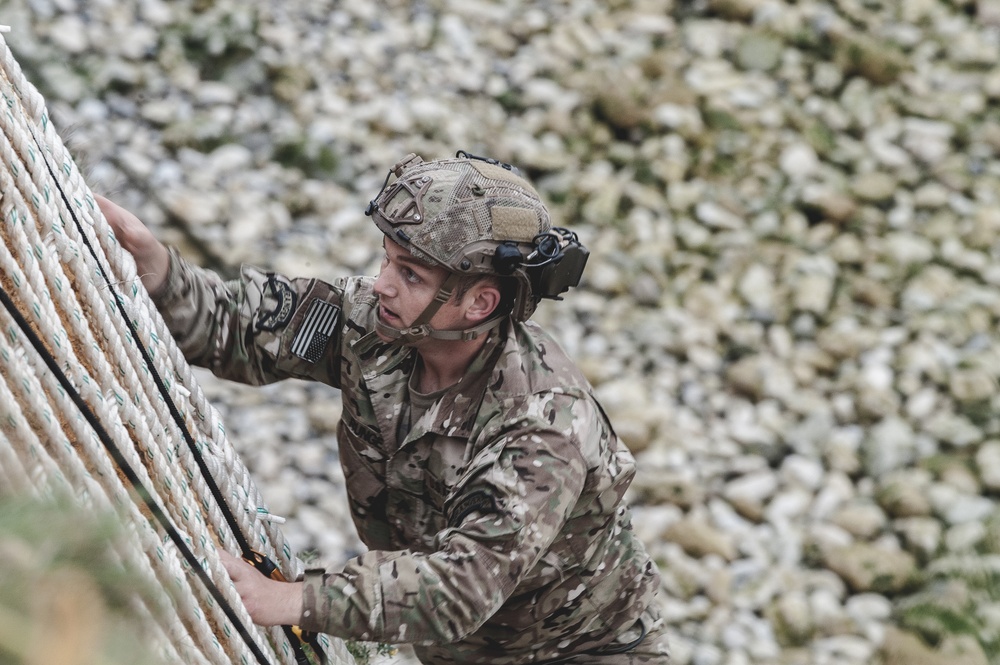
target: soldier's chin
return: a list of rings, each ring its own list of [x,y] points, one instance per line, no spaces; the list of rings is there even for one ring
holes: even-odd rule
[[[376,318],[379,323],[387,327],[395,329],[401,329],[398,319],[391,321],[387,320],[383,315],[381,307],[376,310]],[[385,334],[377,327],[375,327],[375,332],[379,339],[385,342],[392,342],[396,339]],[[397,317],[391,317],[395,319]]]

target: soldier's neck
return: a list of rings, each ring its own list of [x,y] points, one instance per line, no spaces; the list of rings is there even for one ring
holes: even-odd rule
[[[455,341],[435,340],[431,343],[417,349],[420,360],[415,370],[419,391],[426,394],[436,392],[457,384],[464,376],[469,366],[485,344],[486,336],[467,341]]]

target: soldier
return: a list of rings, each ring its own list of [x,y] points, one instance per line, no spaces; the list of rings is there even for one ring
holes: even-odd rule
[[[137,218],[105,199],[98,201],[121,243],[136,259],[139,273],[188,360],[226,378],[258,385],[291,377],[320,381],[341,389],[344,409],[337,436],[352,517],[367,551],[336,571],[308,571],[302,580],[291,584],[269,580],[235,557],[224,555],[224,563],[255,621],[263,625],[291,624],[351,640],[412,644],[421,662],[511,665],[525,663],[624,664],[669,662],[665,631],[654,597],[660,584],[657,568],[633,533],[623,496],[635,473],[634,460],[613,429],[579,369],[540,327],[528,320],[541,297],[555,298],[578,282],[588,254],[572,232],[553,227],[537,192],[509,165],[459,152],[457,158],[427,162],[412,154],[393,166],[366,212],[383,234],[384,257],[377,278],[294,279],[244,266],[240,279],[230,282],[188,263],[156,240]]]

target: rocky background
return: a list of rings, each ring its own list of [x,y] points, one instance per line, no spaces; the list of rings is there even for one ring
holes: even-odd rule
[[[577,229],[592,254],[583,286],[537,314],[582,365],[641,466],[632,493],[637,525],[661,565],[676,664],[1000,663],[1000,338],[1000,105],[1000,0],[602,0],[350,0],[0,0],[0,22],[14,28],[5,38],[89,173],[90,184],[130,208],[194,260],[228,274],[246,261],[299,275],[375,273],[380,236],[361,213],[392,163],[411,150],[433,159],[464,149],[519,164],[538,185],[559,223]],[[340,409],[335,389],[291,382],[255,389],[222,384],[205,374],[203,383],[294,544],[333,566],[360,549],[346,514],[334,432]],[[390,660],[412,663],[405,650]]]

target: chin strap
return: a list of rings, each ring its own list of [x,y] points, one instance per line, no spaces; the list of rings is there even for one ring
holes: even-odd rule
[[[426,338],[467,341],[477,338],[484,333],[497,327],[502,322],[504,317],[495,317],[483,323],[465,330],[436,330],[425,324],[402,329],[392,327],[376,319],[375,327],[378,332],[403,344],[411,344]]]
[[[451,273],[442,284],[434,298],[417,318],[411,326],[403,329],[392,327],[376,318],[375,327],[378,332],[402,344],[412,344],[426,338],[467,341],[474,339],[498,326],[503,320],[504,316],[496,316],[474,327],[463,330],[436,330],[428,325],[429,321],[436,314],[440,307],[451,299],[455,288],[464,276],[458,273]]]

